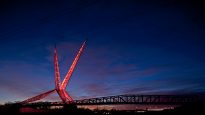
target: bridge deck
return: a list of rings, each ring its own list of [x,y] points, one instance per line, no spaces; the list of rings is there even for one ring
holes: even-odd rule
[[[115,96],[111,96],[105,97],[94,98],[78,100],[74,100],[74,102],[71,102],[77,105],[100,105],[117,104],[154,104],[175,105],[184,104],[196,102],[197,101],[197,97],[192,95],[119,95]],[[40,104],[49,106],[59,106],[64,104],[61,102],[43,102],[41,103],[30,103],[25,105],[27,105],[36,106]]]

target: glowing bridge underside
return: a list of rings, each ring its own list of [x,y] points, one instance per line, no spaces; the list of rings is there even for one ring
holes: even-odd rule
[[[55,92],[57,92],[61,99],[64,104],[66,104],[73,103],[73,99],[70,96],[66,90],[66,87],[69,81],[76,66],[81,54],[82,54],[83,51],[86,43],[86,40],[82,45],[79,51],[66,75],[63,81],[62,82],[61,84],[60,79],[60,75],[58,61],[57,51],[55,47],[54,54],[54,61],[55,77],[55,89],[51,90],[46,92],[33,97],[25,100],[19,103],[23,104],[26,104],[30,102],[36,101],[46,97],[47,96]]]

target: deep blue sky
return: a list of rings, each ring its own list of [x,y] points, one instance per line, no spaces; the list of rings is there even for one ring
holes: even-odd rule
[[[106,0],[102,1],[96,0],[75,0],[75,2],[68,1],[38,0],[10,1],[4,0],[0,2],[0,103],[11,101],[20,101],[46,91],[54,88],[53,48],[55,44],[57,45],[61,76],[62,80],[82,43],[87,38],[87,44],[69,84],[67,90],[75,100],[88,97],[105,96],[123,94],[179,94],[202,93],[205,91],[205,32],[205,15],[203,3],[197,1],[161,0],[152,1],[148,0],[142,0],[138,1],[132,0],[118,0],[114,1]],[[58,97],[56,94],[46,99],[56,101]]]

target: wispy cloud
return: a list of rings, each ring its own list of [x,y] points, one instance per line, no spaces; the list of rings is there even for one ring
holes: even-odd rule
[[[167,70],[167,66],[149,67],[141,67],[135,63],[122,63],[124,59],[119,56],[119,52],[115,49],[109,49],[108,47],[94,46],[86,46],[86,48],[81,57],[78,64],[73,76],[71,80],[70,87],[74,88],[76,89],[71,89],[71,93],[75,93],[74,94],[73,96],[77,98],[82,98],[78,96],[81,95],[82,97],[93,96],[99,96],[103,94],[106,95],[118,94],[122,93],[131,92],[131,90],[129,91],[125,91],[128,89],[124,89],[129,81],[135,80],[136,82],[136,78],[146,77],[147,78],[151,77],[160,73]],[[77,43],[68,42],[58,43],[58,50],[61,74],[61,79],[64,79],[63,78],[75,56],[76,55],[81,44]],[[53,64],[53,60],[50,59],[54,57],[49,57],[51,63],[52,62]],[[135,88],[136,91],[135,84],[134,86],[132,82],[131,86]],[[153,88],[151,87],[145,89],[150,90]],[[51,54],[53,54],[53,51],[51,51]],[[69,53],[64,53],[67,52]],[[127,83],[122,83],[125,82]],[[78,90],[80,91],[75,91]]]
[[[8,97],[6,98],[14,99],[17,101],[19,101],[23,99],[30,97],[28,96],[33,96],[41,92],[43,92],[53,86],[53,85],[48,82],[52,79],[48,77],[49,73],[47,72],[45,67],[40,65],[30,64],[25,62],[17,61],[11,61],[9,62],[1,62],[1,66],[0,71],[1,75],[0,88]]]

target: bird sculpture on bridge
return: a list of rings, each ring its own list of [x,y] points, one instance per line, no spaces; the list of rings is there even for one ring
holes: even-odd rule
[[[57,92],[61,99],[64,104],[69,104],[73,102],[73,99],[72,98],[66,90],[66,86],[67,86],[70,79],[80,57],[85,47],[86,41],[84,41],[77,55],[74,59],[74,60],[67,73],[65,77],[61,83],[60,80],[60,76],[58,60],[57,51],[56,47],[55,46],[54,53],[54,63],[55,79],[55,89],[51,90],[46,92],[33,97],[25,100],[19,103],[24,104],[31,102],[39,100],[46,97],[47,96],[55,92]]]

